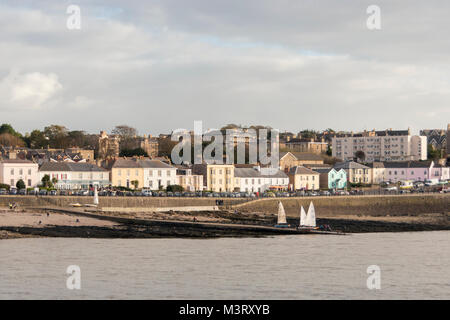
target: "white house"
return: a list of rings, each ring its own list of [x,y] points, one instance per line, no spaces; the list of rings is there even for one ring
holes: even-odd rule
[[[37,186],[40,180],[38,170],[38,164],[27,160],[13,159],[9,159],[0,161],[0,183],[7,184],[12,187],[16,187],[17,181],[22,180],[27,188],[33,188]]]
[[[139,165],[143,170],[144,183],[143,186],[144,188],[148,188],[152,190],[157,190],[161,187],[165,188],[169,185],[174,185],[178,184],[177,172],[177,168],[158,160],[139,160]]]
[[[289,177],[283,172],[279,170],[272,170],[269,168],[261,168],[258,166],[251,168],[242,168],[236,167],[234,170],[236,186],[241,192],[264,192],[270,189],[277,189],[284,190],[288,188],[289,182]]]
[[[44,162],[39,169],[40,181],[45,175],[49,175],[50,179],[56,178],[57,182],[54,188],[61,189],[87,189],[94,186],[103,187],[110,185],[109,175],[108,171],[93,164],[89,163],[55,162]]]

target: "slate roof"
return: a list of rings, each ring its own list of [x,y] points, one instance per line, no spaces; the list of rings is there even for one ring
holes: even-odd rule
[[[95,165],[90,163],[63,162],[44,162],[39,169],[41,171],[63,171],[86,172],[105,172],[108,171]]]
[[[311,160],[320,161],[324,159],[319,155],[314,153],[298,152],[280,152],[280,159],[284,157],[285,155],[289,153],[293,155],[297,160]]]
[[[156,168],[167,169],[174,168],[174,167],[159,160],[151,160],[147,158],[142,159],[136,158],[117,158],[112,166],[112,168]]]
[[[290,174],[301,174],[305,175],[319,174],[319,173],[305,167],[301,166],[297,166],[290,168],[289,173]]]
[[[366,166],[356,162],[352,161],[347,161],[349,162],[339,162],[334,165],[334,168],[337,169],[370,169],[370,168]]]
[[[287,175],[283,172],[279,170],[276,171],[275,174],[269,175],[271,174],[263,174],[259,171],[255,169],[251,168],[235,168],[234,171],[234,175],[235,177],[246,178],[287,178]]]

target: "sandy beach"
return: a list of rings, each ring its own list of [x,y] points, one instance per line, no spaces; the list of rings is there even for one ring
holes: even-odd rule
[[[14,211],[7,209],[0,210],[0,227],[27,227],[42,228],[50,226],[84,226],[107,227],[112,227],[116,225],[114,222],[86,217],[79,217],[58,213],[49,213],[47,217],[47,213],[29,212],[25,210]]]

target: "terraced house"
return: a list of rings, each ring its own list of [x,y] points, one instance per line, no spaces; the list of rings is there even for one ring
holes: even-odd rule
[[[177,184],[176,168],[159,160],[151,160],[147,158],[117,158],[111,167],[111,182],[113,186],[119,187],[136,188],[147,188],[153,190],[158,190],[161,188],[165,188],[168,186]]]
[[[235,181],[234,170],[235,169],[233,164],[193,164],[193,174],[199,174],[203,176],[204,188],[205,190],[217,192],[230,192],[235,191],[235,185],[238,183]]]
[[[339,162],[334,165],[335,170],[341,169],[345,170],[347,174],[347,178],[348,182],[352,183],[371,184],[372,182],[371,168],[367,166],[357,163],[353,161],[346,162]]]
[[[323,169],[314,169],[314,171],[318,172],[320,175],[319,179],[320,183],[320,189],[342,189],[346,188],[347,184],[347,172],[343,169],[339,169],[337,170],[333,168],[325,168]]]
[[[143,168],[138,164],[138,158],[116,158],[111,168],[110,174],[112,186],[117,187],[122,187],[133,188],[134,186],[141,187],[144,185],[144,172]]]
[[[234,169],[235,178],[236,182],[235,189],[236,191],[247,192],[264,192],[271,189],[274,190],[287,190],[289,183],[289,177],[285,173],[280,170],[274,170],[270,168],[262,168],[259,166],[253,166],[255,167],[240,168],[238,167]]]
[[[289,177],[290,190],[318,190],[320,187],[320,180],[319,182],[320,175],[319,173],[305,167],[301,166],[295,166],[295,167],[290,168],[288,175]]]
[[[110,183],[108,171],[95,165],[90,163],[62,162],[44,162],[39,169],[40,181],[45,175],[49,175],[51,179],[57,179],[55,186],[58,189],[68,189],[72,190],[77,189],[87,189],[95,186],[99,187],[107,187]]]
[[[27,188],[35,187],[38,185],[39,181],[38,164],[31,161],[26,160],[14,159],[8,159],[0,161],[0,183],[6,184],[12,186],[10,187],[15,187],[18,181],[22,180]]]
[[[384,181],[396,182],[409,180],[416,181],[423,181],[431,179],[445,180],[449,179],[449,172],[450,168],[437,164],[432,161],[409,161],[405,162],[388,162],[384,163],[385,169]]]

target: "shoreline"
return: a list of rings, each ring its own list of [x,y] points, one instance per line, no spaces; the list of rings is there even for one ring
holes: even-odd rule
[[[133,213],[110,213],[91,210],[76,210],[72,208],[46,208],[44,209],[22,210],[18,212],[13,212],[6,210],[0,211],[0,239],[10,239],[39,237],[104,238],[112,239],[123,238],[182,238],[201,239],[227,237],[264,237],[276,235],[297,234],[292,230],[272,228],[276,220],[275,216],[261,213],[236,213],[232,211],[177,212]],[[437,231],[450,230],[450,218],[449,213],[437,213],[418,216],[370,216],[352,215],[327,217],[317,217],[317,225],[326,224],[331,225],[334,230],[346,233],[402,232]],[[288,217],[287,222],[294,226],[298,223],[298,219]]]

